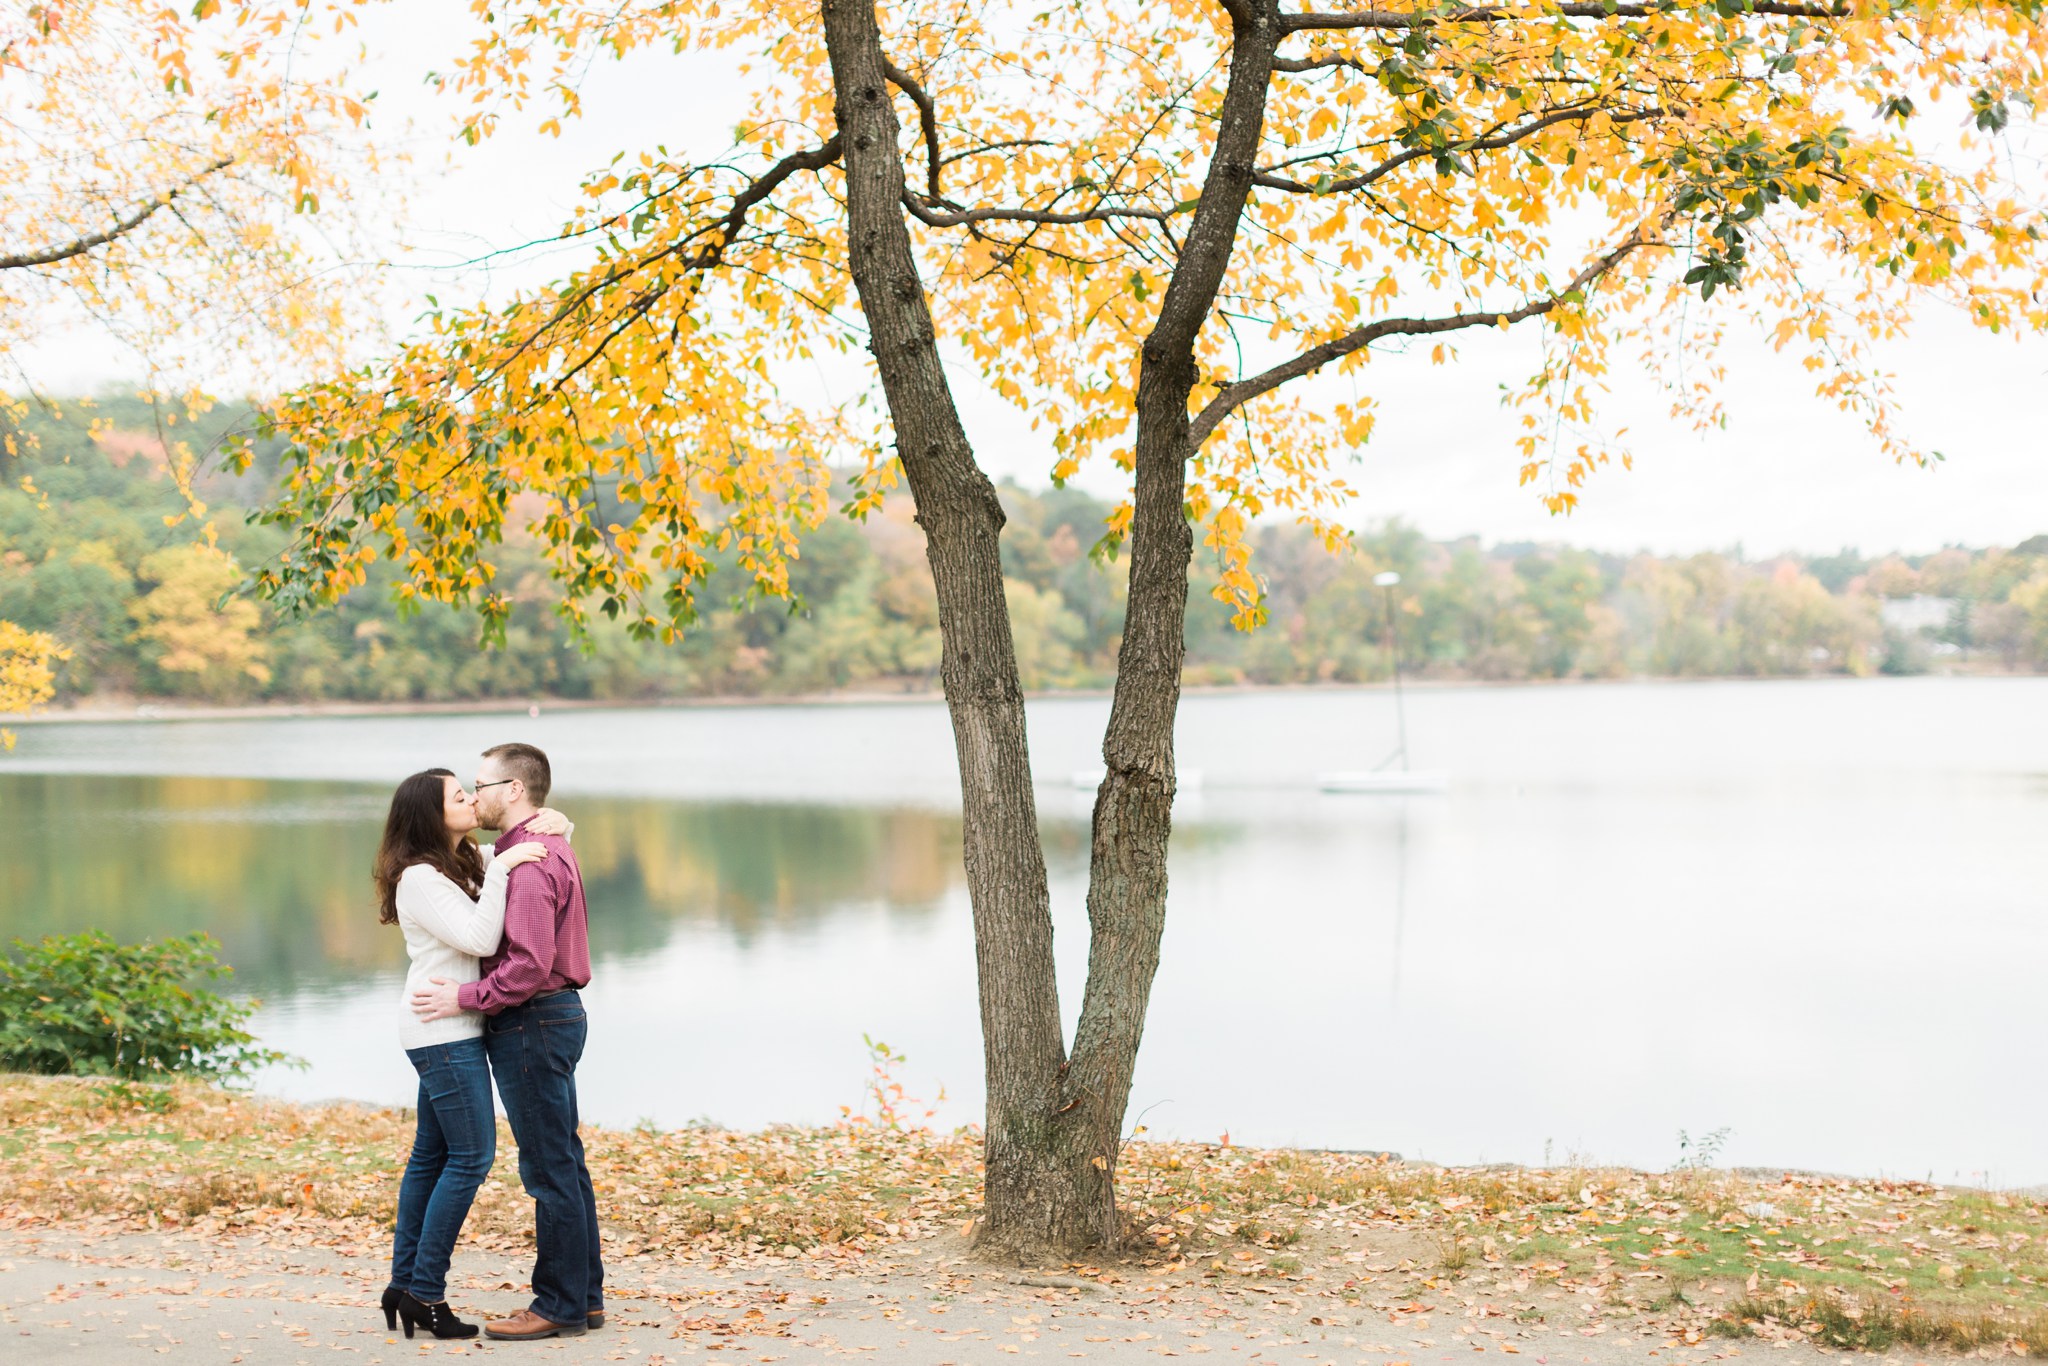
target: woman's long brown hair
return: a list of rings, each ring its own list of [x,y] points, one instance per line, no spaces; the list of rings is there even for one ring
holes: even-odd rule
[[[378,895],[380,924],[397,924],[396,890],[405,868],[422,862],[436,868],[473,898],[481,891],[485,868],[480,849],[468,838],[452,842],[445,822],[445,780],[455,776],[450,770],[434,768],[404,778],[394,794],[372,872]]]

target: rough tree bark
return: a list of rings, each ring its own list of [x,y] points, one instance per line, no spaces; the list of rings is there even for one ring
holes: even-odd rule
[[[1113,1184],[1135,1064],[1159,957],[1167,898],[1167,852],[1175,790],[1174,733],[1184,660],[1184,623],[1193,535],[1185,510],[1190,398],[1196,383],[1195,338],[1214,307],[1251,185],[1281,24],[1272,0],[1242,0],[1229,6],[1233,30],[1230,76],[1219,112],[1218,133],[1196,212],[1140,361],[1129,594],[1111,714],[1104,736],[1105,775],[1094,809],[1088,905],[1091,933],[1088,976],[1070,1066],[1062,1082],[1061,1108],[1070,1127],[1066,1146],[1082,1191],[1091,1240],[1108,1244],[1120,1237]]]
[[[1174,778],[1173,731],[1179,697],[1191,532],[1184,509],[1195,340],[1220,288],[1252,178],[1280,21],[1272,1],[1232,3],[1233,63],[1202,196],[1141,362],[1130,595],[1095,815],[1091,866],[1089,975],[1070,1065],[1058,1011],[1045,866],[1037,832],[1024,714],[997,548],[1003,515],[991,484],[975,462],[935,348],[935,330],[904,219],[899,130],[872,0],[824,0],[822,11],[847,179],[850,263],[936,584],[943,644],[942,675],[961,771],[966,872],[974,912],[987,1089],[985,1214],[977,1248],[986,1255],[1035,1260],[1120,1241],[1114,1177],[1127,1103],[1164,924]]]
[[[1051,1100],[1064,1060],[1045,866],[1038,834],[1023,705],[997,544],[1005,517],[993,486],[974,459],[937,351],[928,300],[917,271],[901,204],[904,186],[895,115],[872,0],[825,0],[822,9],[847,181],[850,263],[935,581],[942,639],[941,677],[954,731],[962,786],[965,863],[974,921],[987,1088],[985,1238],[990,1246],[1032,1251],[1034,1227],[1065,1244],[1060,1170],[1047,1157],[1054,1132]]]

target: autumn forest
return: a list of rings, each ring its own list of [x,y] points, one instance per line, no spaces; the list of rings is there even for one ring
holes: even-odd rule
[[[383,571],[328,613],[282,621],[268,604],[220,597],[280,546],[276,531],[243,521],[269,474],[201,476],[218,544],[210,547],[181,511],[147,404],[113,397],[32,415],[19,472],[33,487],[0,490],[0,617],[66,640],[73,652],[57,673],[63,703],[145,696],[215,703],[560,698],[619,700],[935,689],[940,645],[931,582],[907,499],[891,499],[861,523],[833,518],[812,534],[792,568],[793,600],[747,598],[745,578],[730,564],[714,577],[706,620],[674,647],[644,646],[599,617],[582,643],[554,613],[538,548],[514,536],[502,571],[514,602],[505,647],[479,652],[475,619],[436,603],[402,616]],[[2048,536],[2012,548],[1950,549],[1933,555],[1747,560],[1738,552],[1672,558],[1595,554],[1558,546],[1434,543],[1398,523],[1362,534],[1356,557],[1332,558],[1311,537],[1285,525],[1262,531],[1257,560],[1269,576],[1270,625],[1246,634],[1195,585],[1188,626],[1189,681],[1202,686],[1358,683],[1386,678],[1385,601],[1372,576],[1389,567],[1404,575],[1396,607],[1403,671],[1422,678],[1502,681],[1626,677],[1779,676],[2048,668]],[[1037,691],[1108,686],[1125,598],[1123,558],[1098,549],[1108,506],[1082,493],[1005,488],[1004,579],[1024,685]],[[182,432],[203,445],[221,440],[241,415],[223,411]]]

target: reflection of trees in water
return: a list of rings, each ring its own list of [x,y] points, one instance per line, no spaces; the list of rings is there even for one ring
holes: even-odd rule
[[[378,925],[368,874],[387,795],[357,785],[206,778],[0,775],[0,818],[8,831],[0,878],[4,934],[29,938],[99,927],[125,942],[204,929],[221,941],[240,988],[261,993],[341,982],[403,965],[403,946],[395,929]],[[679,919],[724,927],[739,937],[807,931],[846,911],[875,909],[910,919],[928,919],[960,876],[959,821],[937,813],[902,809],[577,798],[571,805],[599,952],[634,952],[659,946]]]
[[[382,799],[348,785],[225,779],[11,774],[0,778],[0,818],[9,826],[9,852],[0,869],[7,907],[6,934],[28,938],[98,927],[124,942],[204,930],[221,941],[240,988],[261,992],[312,979],[350,976],[403,962],[402,946],[376,919],[367,871],[381,823]]]
[[[806,932],[846,909],[881,908],[894,915],[920,919],[933,915],[946,891],[961,879],[959,820],[922,810],[767,804],[585,800],[574,803],[579,859],[583,865],[597,949],[633,951],[659,945],[676,918],[721,925],[745,942],[764,932]]]

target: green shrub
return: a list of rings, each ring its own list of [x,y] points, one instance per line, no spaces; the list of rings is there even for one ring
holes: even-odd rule
[[[47,937],[35,945],[16,939],[13,959],[0,958],[0,1070],[145,1080],[175,1073],[231,1082],[245,1079],[261,1066],[290,1060],[286,1055],[259,1047],[243,1026],[256,1006],[231,1000],[196,984],[226,976],[233,970],[215,957],[216,942],[204,934],[126,946],[98,931],[74,935]]]

